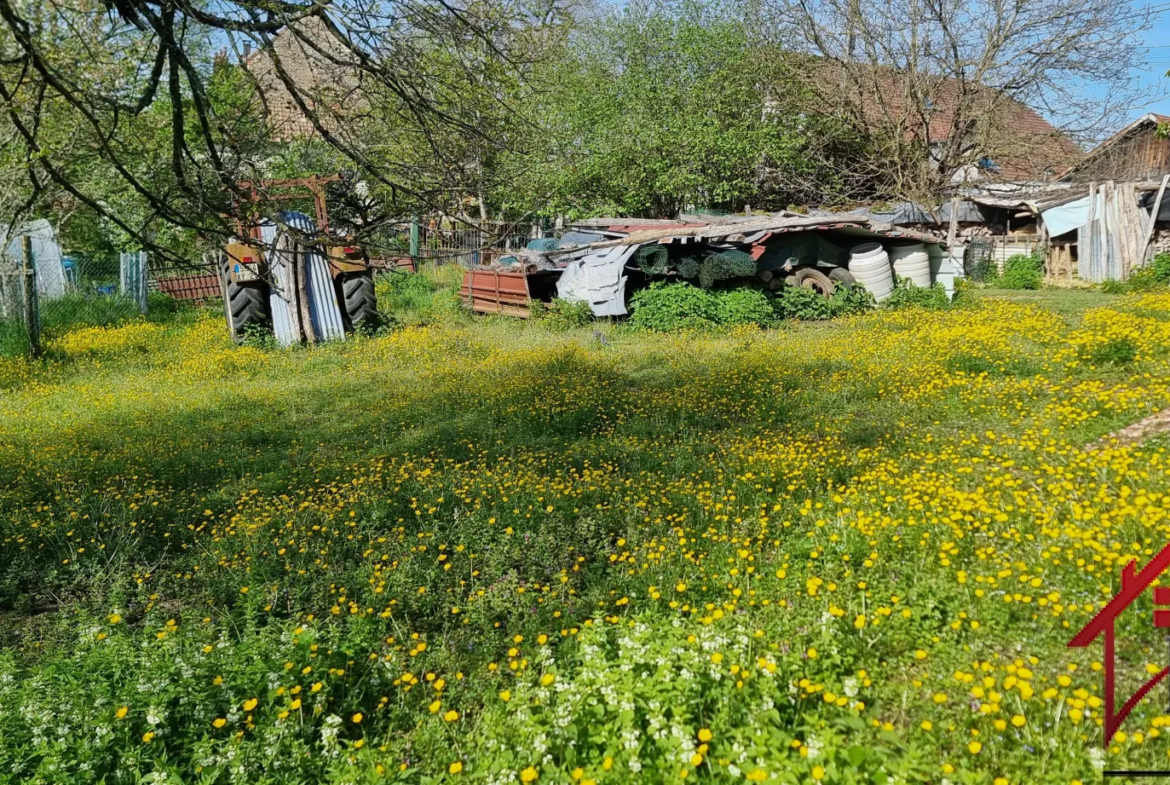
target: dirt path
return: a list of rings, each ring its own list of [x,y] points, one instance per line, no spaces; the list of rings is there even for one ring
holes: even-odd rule
[[[1127,446],[1164,433],[1170,432],[1170,409],[1165,409],[1128,426],[1113,432],[1085,446],[1085,451],[1092,452],[1108,447]]]

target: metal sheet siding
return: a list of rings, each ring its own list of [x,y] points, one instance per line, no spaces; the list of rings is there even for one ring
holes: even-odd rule
[[[274,334],[279,345],[286,348],[297,341],[292,325],[291,305],[289,296],[291,283],[290,272],[282,260],[278,258],[274,252],[277,230],[275,223],[267,221],[261,225],[261,238],[266,246],[266,254],[271,261],[270,268],[270,293],[269,302],[273,325]]]
[[[310,302],[310,316],[315,334],[319,340],[344,340],[345,336],[344,326],[327,259],[317,249],[308,249],[300,261],[306,274],[306,287]],[[282,213],[282,218],[291,227],[310,235],[318,230],[313,219],[303,213],[295,212]]]

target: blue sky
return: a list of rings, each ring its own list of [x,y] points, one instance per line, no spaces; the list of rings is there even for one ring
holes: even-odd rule
[[[1165,91],[1170,87],[1170,80],[1166,76],[1166,72],[1170,70],[1170,10],[1163,10],[1153,27],[1145,33],[1144,45],[1148,54],[1148,69],[1137,74],[1143,85],[1159,87]],[[1131,113],[1130,119],[1135,119],[1147,112],[1156,112],[1170,115],[1170,97],[1166,97],[1149,106],[1135,108]],[[1166,8],[1167,2],[1157,2],[1150,3],[1133,3],[1134,7],[1141,8],[1148,5],[1158,8]]]

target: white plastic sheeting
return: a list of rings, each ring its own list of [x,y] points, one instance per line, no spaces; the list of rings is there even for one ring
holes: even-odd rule
[[[1090,201],[1087,195],[1079,199],[1044,210],[1041,215],[1048,232],[1049,237],[1055,237],[1080,228],[1087,225]],[[1096,215],[1101,215],[1103,207],[1103,199],[1099,193],[1097,199]]]
[[[61,251],[51,224],[46,219],[36,219],[21,226],[14,232],[6,250],[9,263],[19,269],[23,263],[21,237],[30,236],[39,298],[47,300],[61,298],[66,292],[66,281]],[[7,236],[9,226],[0,226],[0,230]]]
[[[327,259],[316,249],[307,249],[294,260],[299,266],[298,272],[304,277],[313,331],[318,341],[343,340],[345,335],[343,322]],[[289,260],[274,250],[279,228],[271,221],[261,225],[261,238],[266,245],[268,257],[271,261],[270,309],[275,337],[281,346],[289,346],[298,341],[298,332],[294,327],[296,316],[293,271],[288,268]],[[309,216],[298,212],[288,212],[281,215],[282,220],[292,229],[309,234],[316,233],[316,224]]]
[[[621,316],[627,313],[625,305],[625,292],[627,277],[623,274],[625,265],[639,247],[632,245],[605,248],[570,262],[561,275],[557,283],[558,296],[563,299],[588,302],[595,316]]]
[[[122,252],[120,256],[120,266],[119,289],[120,294],[133,300],[143,314],[147,313],[148,286],[147,279],[148,272],[146,251]]]

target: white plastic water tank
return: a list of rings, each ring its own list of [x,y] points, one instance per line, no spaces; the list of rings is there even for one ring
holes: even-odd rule
[[[908,279],[917,287],[928,288],[931,282],[930,258],[923,243],[913,243],[892,246],[890,256],[896,276]]]
[[[931,284],[939,280],[939,274],[946,254],[941,245],[934,243],[925,245],[930,263]]]
[[[888,255],[883,247],[878,243],[866,243],[852,248],[848,269],[857,282],[873,295],[876,301],[881,302],[893,291],[894,281]]]

